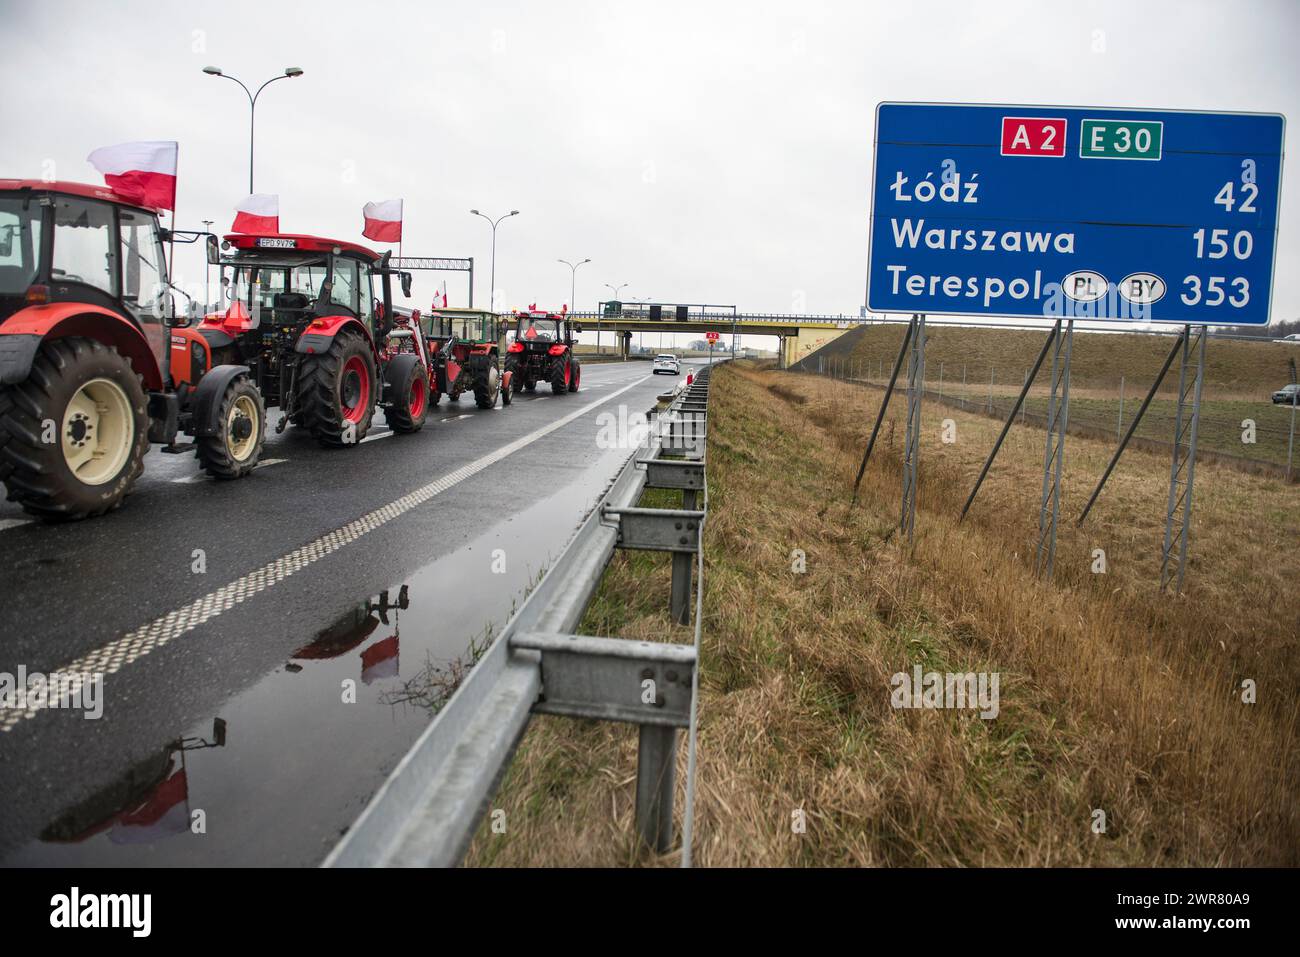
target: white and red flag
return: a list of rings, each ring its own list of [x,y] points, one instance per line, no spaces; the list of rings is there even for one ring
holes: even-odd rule
[[[257,235],[275,234],[279,232],[278,195],[272,194],[251,194],[236,206],[236,215],[231,228],[232,232]]]
[[[364,225],[363,236],[376,242],[398,243],[402,242],[403,199],[393,199],[377,202],[368,202],[363,206]]]
[[[86,159],[104,176],[106,185],[114,192],[130,201],[154,208],[174,210],[175,202],[178,144],[172,140],[127,143],[95,149]]]
[[[442,285],[441,293],[435,291],[434,302],[434,306],[437,307],[448,308],[448,298],[445,280]]]

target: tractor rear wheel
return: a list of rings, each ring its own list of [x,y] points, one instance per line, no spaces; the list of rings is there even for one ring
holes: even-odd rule
[[[417,357],[412,355],[398,355],[389,362],[385,370],[386,394],[389,401],[385,406],[385,415],[388,423],[395,432],[412,433],[420,430],[427,420],[429,388],[426,374]]]
[[[266,419],[264,406],[260,392],[247,377],[239,376],[229,383],[219,405],[218,414],[220,432],[215,435],[198,437],[196,451],[202,470],[215,478],[223,480],[240,478],[250,473],[257,466],[264,444]]]
[[[480,408],[489,409],[495,406],[500,390],[500,381],[499,370],[496,363],[488,356],[481,356],[476,359],[476,367],[474,371],[474,390],[476,405]]]
[[[358,333],[346,331],[336,335],[327,351],[304,358],[298,378],[298,402],[302,423],[323,446],[336,447],[359,444],[371,426],[374,411],[375,373],[374,359],[368,343]]]
[[[568,364],[567,357],[557,359],[553,364],[550,376],[550,382],[553,394],[559,395],[569,391],[568,372]]]
[[[148,446],[149,422],[144,388],[129,362],[113,348],[90,338],[68,337],[43,343],[24,382],[0,389],[0,478],[6,485],[10,499],[46,521],[76,520],[101,514],[119,506],[143,470],[143,458]]]
[[[579,363],[576,358],[570,355],[570,374],[568,388],[569,392],[575,393],[579,391],[581,375],[581,368]]]

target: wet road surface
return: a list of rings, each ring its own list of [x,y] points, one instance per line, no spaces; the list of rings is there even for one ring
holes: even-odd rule
[[[223,484],[199,476],[194,458],[149,452],[145,475],[121,509],[102,518],[61,527],[30,522],[11,502],[0,505],[0,556],[7,572],[0,612],[0,675],[103,670],[103,715],[95,721],[72,709],[0,710],[0,865],[317,864],[432,717],[432,708],[479,645],[499,629],[525,591],[565,543],[631,452],[600,445],[601,414],[639,415],[679,379],[649,376],[647,363],[584,366],[581,393],[520,395],[508,409],[479,410],[470,399],[435,407],[422,433],[395,436],[381,423],[357,449],[327,450],[294,430],[269,437],[259,470],[246,480]]]

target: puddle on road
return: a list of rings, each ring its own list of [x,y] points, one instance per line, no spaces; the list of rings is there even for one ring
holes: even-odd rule
[[[0,861],[3,865],[310,865],[319,863],[428,723],[435,710],[491,636],[497,634],[527,590],[556,556],[602,493],[614,467],[628,452],[611,450],[560,491],[503,520],[466,545],[421,568],[380,595],[363,598],[330,626],[309,636],[284,664],[230,699],[214,715],[160,739],[157,752],[121,769],[120,775],[77,804],[58,810],[33,838]],[[518,546],[525,528],[529,541],[554,543],[520,558]],[[505,572],[493,572],[493,550],[506,550]],[[207,832],[193,833],[194,820],[202,820]]]

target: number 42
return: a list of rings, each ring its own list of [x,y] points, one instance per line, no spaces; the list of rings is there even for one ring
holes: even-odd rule
[[[1238,212],[1245,213],[1256,213],[1255,201],[1260,190],[1257,185],[1249,182],[1241,184],[1240,205],[1237,205],[1237,198],[1234,194],[1234,183],[1230,181],[1224,184],[1214,199],[1214,203],[1223,206],[1226,212],[1232,212],[1235,205]]]

